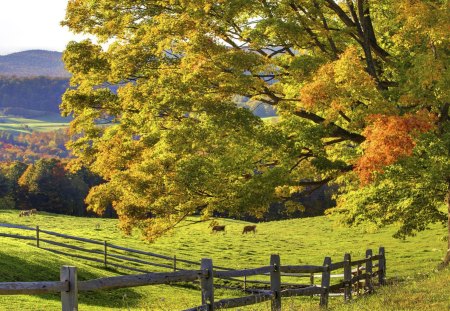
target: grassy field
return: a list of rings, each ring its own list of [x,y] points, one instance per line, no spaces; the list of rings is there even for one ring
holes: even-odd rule
[[[69,121],[56,114],[50,114],[47,116],[33,119],[3,116],[0,115],[0,131],[8,131],[14,133],[29,133],[33,131],[44,132],[56,130],[63,128],[68,126]]]
[[[424,307],[430,305],[432,310],[449,310],[450,289],[446,286],[441,287],[432,285],[449,281],[450,275],[447,270],[444,274],[436,274],[435,269],[446,249],[445,235],[446,229],[438,225],[407,240],[397,240],[392,238],[394,227],[377,230],[365,228],[345,228],[337,226],[329,218],[321,217],[270,222],[258,224],[257,234],[241,235],[245,222],[229,219],[220,219],[219,223],[227,225],[227,233],[211,234],[207,223],[191,217],[175,231],[151,244],[142,241],[138,233],[130,237],[123,235],[117,228],[115,219],[81,218],[42,213],[36,216],[18,218],[18,211],[0,210],[0,222],[21,224],[73,235],[107,241],[119,245],[196,261],[206,257],[212,258],[215,265],[237,268],[250,268],[269,264],[270,254],[280,253],[282,264],[305,264],[321,265],[325,256],[331,256],[333,261],[342,261],[345,252],[351,253],[353,258],[363,258],[367,248],[372,248],[376,252],[381,245],[387,249],[387,276],[390,283],[398,284],[386,290],[380,289],[378,295],[366,298],[371,310],[417,310],[418,305],[408,303],[411,299],[424,302]],[[1,237],[0,265],[9,269],[0,269],[0,281],[58,280],[59,267],[63,264],[77,265],[81,280],[114,274],[104,270],[99,265],[69,259],[37,249],[32,242],[18,241]],[[198,305],[200,301],[200,291],[190,287],[147,286],[138,288],[84,294],[80,296],[80,310],[128,310],[177,310]],[[60,307],[58,296],[12,296],[0,296],[0,310],[8,305],[8,310],[56,310]],[[284,310],[313,310],[317,308],[317,298],[288,299],[283,302]],[[337,310],[365,310],[362,298],[348,305],[343,305],[341,297],[330,300],[330,308]],[[238,292],[220,290],[216,293],[221,297],[239,297]],[[256,306],[250,306],[238,310],[266,310],[270,307],[266,303]],[[1,232],[20,232],[16,230],[1,228]],[[436,295],[428,296],[433,291]],[[407,288],[401,289],[405,283]]]

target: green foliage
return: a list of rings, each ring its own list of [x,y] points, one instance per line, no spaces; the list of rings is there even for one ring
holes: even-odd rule
[[[441,222],[446,224],[447,216],[445,202],[449,189],[448,181],[444,176],[450,176],[450,137],[449,133],[439,136],[429,133],[421,136],[411,156],[402,158],[394,164],[385,167],[383,173],[376,174],[373,182],[363,187],[354,189],[344,194],[341,198],[340,208],[334,211],[342,216],[343,221],[349,223],[359,223],[369,221],[373,222],[379,226],[396,223],[401,224],[394,236],[403,238],[416,232],[427,229],[430,223]]]
[[[423,1],[385,1],[378,3],[363,1],[241,1],[167,1],[157,2],[113,0],[71,0],[63,24],[75,31],[92,34],[100,40],[97,44],[88,40],[69,43],[63,59],[72,74],[72,88],[65,93],[62,106],[65,115],[74,115],[70,131],[76,139],[69,145],[78,159],[71,164],[74,169],[86,165],[105,179],[107,183],[90,191],[88,201],[95,210],[102,211],[106,204],[113,204],[126,231],[139,226],[149,240],[158,237],[188,215],[198,213],[207,218],[215,212],[226,211],[229,215],[247,213],[260,217],[272,202],[287,202],[328,182],[337,181],[342,189],[356,189],[359,183],[352,171],[365,149],[358,146],[364,142],[368,118],[375,114],[396,117],[426,109],[439,121],[433,134],[437,137],[448,132],[448,39],[441,30],[448,29],[449,12],[446,3]],[[236,103],[236,98],[246,98],[249,105],[260,103],[272,106],[280,117],[279,122],[262,122]],[[406,218],[418,212],[398,196],[391,196],[392,204],[401,204]],[[441,217],[440,213],[423,212],[419,229]],[[414,195],[423,203],[433,184],[427,183]],[[401,192],[393,174],[388,185],[393,193]],[[410,188],[416,181],[406,179],[402,187]],[[110,84],[118,85],[118,92],[111,91]],[[435,175],[441,182],[448,177]],[[110,42],[106,50],[100,44]],[[413,233],[408,229],[402,229],[404,234]]]
[[[22,174],[11,178],[11,191],[7,194],[16,201],[16,207],[28,209],[35,208],[41,211],[47,211],[57,213],[75,215],[86,215],[86,210],[84,200],[90,188],[102,182],[99,178],[85,169],[80,170],[76,173],[71,173],[66,170],[63,163],[56,159],[41,159],[27,166],[22,163],[21,166],[26,166]],[[11,176],[14,170],[14,166],[5,168]]]

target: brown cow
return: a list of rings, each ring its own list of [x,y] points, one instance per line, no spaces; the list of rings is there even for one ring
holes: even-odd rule
[[[225,225],[216,225],[212,227],[212,233],[218,232],[221,231],[225,232]]]
[[[24,210],[20,211],[19,216],[20,217],[27,216],[36,215],[37,213],[37,209],[32,209],[30,210]]]
[[[30,210],[24,210],[19,213],[19,217],[25,216],[29,216],[31,215]]]
[[[256,231],[256,225],[247,225],[249,226],[245,226],[243,230],[242,234],[247,234],[245,233],[253,232],[255,235]]]

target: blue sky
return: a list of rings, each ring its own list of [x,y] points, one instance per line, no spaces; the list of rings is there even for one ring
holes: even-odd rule
[[[36,49],[43,49],[57,51],[63,51],[67,43],[72,40],[81,40],[82,36],[76,36],[70,32],[66,27],[61,27],[59,23],[64,19],[67,0],[0,0],[0,55],[3,55],[25,50]]]

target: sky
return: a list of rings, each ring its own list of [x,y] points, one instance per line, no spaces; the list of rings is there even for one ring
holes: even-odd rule
[[[72,40],[78,41],[82,39],[80,35],[76,36],[65,27],[60,26],[60,22],[64,19],[66,7],[68,0],[0,0],[0,55],[4,55],[20,51],[35,49],[42,49],[56,51],[63,51],[67,43]]]

